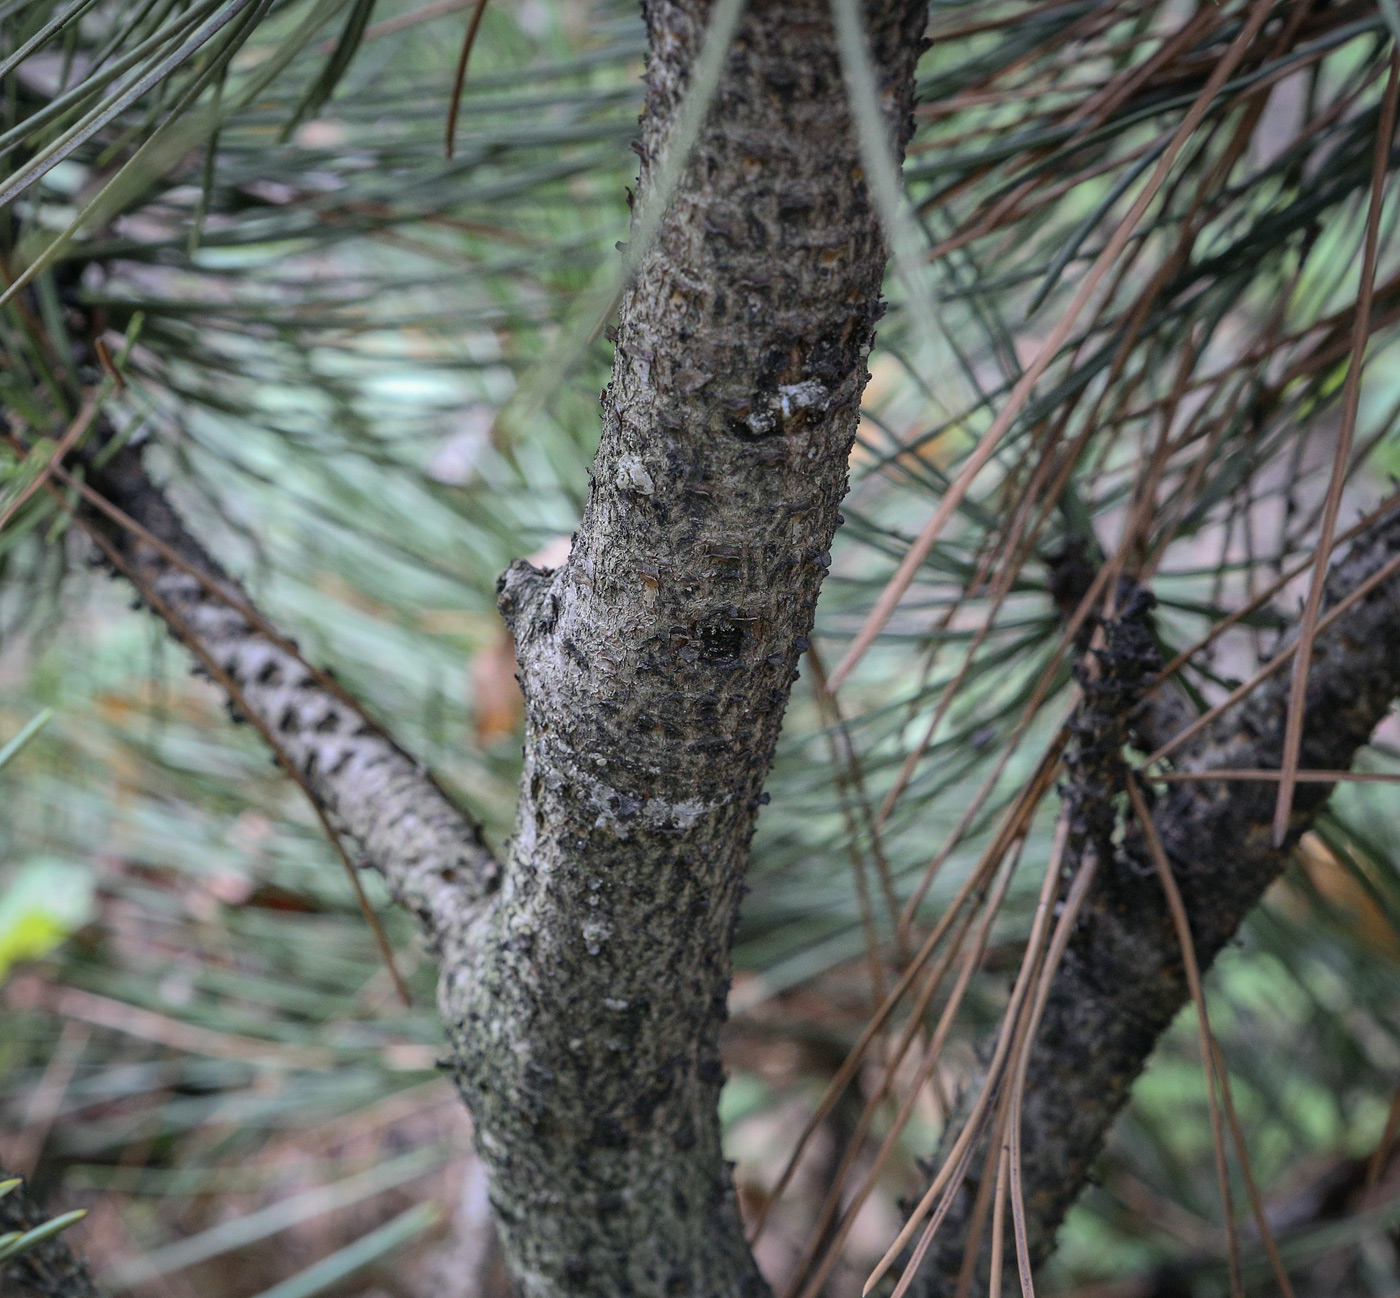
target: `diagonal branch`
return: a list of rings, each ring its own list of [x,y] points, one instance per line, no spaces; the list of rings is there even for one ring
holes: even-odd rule
[[[1023,1120],[1027,1225],[1031,1255],[1039,1263],[1051,1252],[1057,1227],[1086,1184],[1104,1139],[1158,1040],[1190,995],[1180,949],[1142,834],[1134,829],[1097,882],[1056,975],[1028,1072]],[[1333,785],[1317,782],[1299,784],[1283,848],[1273,847],[1274,784],[1223,780],[1172,782],[1154,804],[1152,820],[1178,882],[1202,970],[1209,966],[1287,863],[1293,847],[1326,803]],[[1375,584],[1318,635],[1309,676],[1300,764],[1311,770],[1346,770],[1400,695],[1400,519],[1390,513],[1357,541],[1329,576],[1325,605],[1333,609],[1371,580]],[[1278,769],[1284,749],[1290,681],[1277,673],[1174,753],[1177,769],[1189,772]],[[926,1264],[916,1291],[923,1298],[948,1298],[955,1293],[973,1187]]]
[[[331,678],[307,665],[292,642],[269,625],[241,589],[191,535],[165,495],[149,480],[136,450],[125,446],[104,463],[89,463],[82,518],[108,552],[113,567],[131,577],[175,633],[212,666],[236,713],[247,709],[259,730],[272,740],[330,825],[347,833],[399,902],[417,916],[431,945],[448,959],[465,954],[458,949],[484,900],[495,890],[498,869],[476,826],[452,802],[429,774],[396,744]]]

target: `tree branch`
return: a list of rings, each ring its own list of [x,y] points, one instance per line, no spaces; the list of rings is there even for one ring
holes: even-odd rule
[[[527,704],[527,742],[516,830],[492,924],[491,956],[446,1004],[509,1262],[525,1297],[614,1298],[623,1294],[739,1298],[765,1291],[743,1236],[716,1112],[723,1076],[718,1045],[730,976],[730,949],[755,814],[838,522],[887,253],[865,184],[827,0],[754,1],[741,20],[710,113],[659,233],[624,301],[589,502],[566,566],[550,574],[518,563],[502,578],[501,607],[513,629]],[[650,0],[642,188],[654,178],[706,28],[705,0]],[[875,0],[864,8],[892,137],[906,139],[926,6],[916,0]]]
[[[125,446],[105,462],[89,462],[83,519],[112,549],[114,558],[152,598],[151,602],[177,635],[218,666],[239,697],[229,700],[236,716],[245,705],[277,743],[331,823],[345,831],[385,880],[396,899],[418,917],[430,942],[447,963],[464,961],[469,929],[496,885],[499,871],[477,828],[451,801],[424,768],[415,763],[330,677],[307,666],[292,642],[269,625],[242,590],[190,534],[165,496],[148,478],[137,450]]]
[[[1029,1067],[1022,1129],[1027,1223],[1032,1255],[1038,1263],[1049,1256],[1059,1224],[1085,1185],[1109,1129],[1158,1040],[1189,997],[1181,951],[1141,833],[1133,828],[1097,880],[1054,981]],[[1276,788],[1272,783],[1174,782],[1155,804],[1152,817],[1185,903],[1200,965],[1207,968],[1288,862],[1293,848],[1331,796],[1331,784],[1300,784],[1285,845],[1274,849],[1271,828]],[[1400,574],[1389,572],[1317,639],[1309,681],[1300,766],[1306,769],[1345,770],[1400,695]],[[1225,713],[1175,755],[1179,770],[1278,768],[1283,749],[1290,686],[1286,672],[1267,679],[1243,704]],[[1362,536],[1330,573],[1326,605],[1332,608],[1400,557],[1400,514],[1392,512]],[[923,1268],[915,1291],[925,1298],[949,1298],[954,1294],[975,1185],[969,1185]]]

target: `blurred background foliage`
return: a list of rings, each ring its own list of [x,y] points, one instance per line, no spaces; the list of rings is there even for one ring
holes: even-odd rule
[[[601,335],[564,379],[541,371],[580,292],[616,273],[627,224],[645,31],[624,0],[493,0],[473,52],[450,160],[443,150],[453,72],[470,5],[453,0],[10,0],[0,5],[0,250],[11,291],[0,311],[0,384],[13,439],[0,453],[0,717],[0,766],[0,1160],[59,1208],[90,1209],[71,1233],[109,1293],[204,1298],[503,1293],[466,1118],[439,1072],[432,971],[404,919],[372,893],[415,998],[402,1009],[316,818],[171,641],[95,566],[58,493],[28,490],[91,394],[261,606],[443,777],[499,843],[511,826],[521,713],[493,582],[514,556],[559,562],[585,496],[610,348]],[[937,498],[1083,283],[1250,7],[1123,0],[935,5],[906,177],[918,253],[892,279],[841,534],[756,842],[736,961],[725,1119],[745,1208],[764,1207],[803,1124],[895,975],[902,908],[918,932],[942,912],[1068,710],[1074,560],[1094,567],[1123,540],[1148,471],[1154,508],[1142,537],[1168,658],[1310,554],[1339,425],[1377,121],[1393,40],[1384,6],[1290,4],[1214,102],[1107,285],[1090,304],[883,634],[841,691],[839,719],[814,683],[835,664]],[[1284,1250],[1309,1292],[1396,1293],[1400,1189],[1362,1195],[1400,1072],[1400,826],[1387,785],[1349,785],[1210,979],[1211,1007],[1258,1177]],[[1054,1293],[1224,1294],[1224,1233],[1194,1027],[1185,1015],[1156,1055],[1045,1280]],[[1025,871],[1012,882],[948,1049],[866,1200],[836,1245],[817,1216],[871,1160],[891,1120],[872,1065],[815,1134],[758,1247],[779,1292],[798,1293],[813,1256],[837,1248],[826,1294],[852,1294],[889,1239],[1016,968],[1039,883]],[[1386,495],[1400,463],[1396,202],[1386,184],[1371,346],[1342,525]],[[1202,705],[1247,676],[1295,615],[1305,576],[1247,615],[1194,662],[1187,684]],[[1364,758],[1368,770],[1396,770],[1389,727]],[[1050,806],[1024,848],[1027,862],[1049,857]],[[1245,1230],[1250,1292],[1270,1285]],[[841,1163],[867,1103],[872,1129]]]

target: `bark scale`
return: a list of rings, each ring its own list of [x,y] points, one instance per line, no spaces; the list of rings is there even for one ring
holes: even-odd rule
[[[886,250],[866,188],[827,0],[753,0],[740,23],[708,118],[654,246],[624,299],[589,502],[566,566],[549,574],[517,562],[501,580],[501,607],[515,635],[528,730],[518,815],[502,885],[475,968],[444,971],[443,1003],[512,1271],[526,1298],[649,1295],[730,1298],[767,1292],[744,1239],[717,1116],[731,943],[756,811],[830,554],[877,316]],[[662,153],[703,37],[709,6],[699,0],[653,0],[644,7],[651,40],[643,128],[643,193]],[[925,7],[909,0],[874,0],[864,9],[893,140],[907,140]]]

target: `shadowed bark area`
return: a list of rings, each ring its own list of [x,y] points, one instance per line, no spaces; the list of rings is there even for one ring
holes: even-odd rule
[[[1084,1188],[1106,1135],[1157,1041],[1189,997],[1184,967],[1161,887],[1139,832],[1132,829],[1107,870],[1102,868],[1054,981],[1028,1071],[1022,1140],[1028,1235],[1037,1263],[1050,1254],[1058,1225]],[[1197,955],[1203,969],[1217,956],[1287,862],[1293,847],[1327,801],[1333,785],[1299,784],[1288,839],[1282,850],[1273,848],[1271,827],[1277,786],[1270,782],[1173,783],[1157,800],[1152,814],[1187,908]],[[1318,640],[1310,673],[1301,768],[1346,770],[1400,694],[1400,576],[1390,576],[1352,607]],[[1287,670],[1271,678],[1174,756],[1173,765],[1181,770],[1274,768],[1280,766],[1289,690]],[[1336,564],[1328,582],[1328,607],[1335,605],[1400,552],[1400,515],[1391,514]],[[931,1252],[914,1291],[926,1298],[952,1298],[963,1255],[967,1219],[976,1185],[970,1183]]]
[[[85,1264],[73,1254],[62,1235],[40,1243],[12,1262],[0,1265],[0,1293],[7,1298],[99,1298],[99,1293]],[[27,1232],[49,1220],[52,1215],[41,1211],[26,1195],[22,1186],[0,1196],[0,1237],[15,1232]],[[0,1168],[0,1182],[11,1179],[8,1173]]]
[[[145,588],[148,600],[177,637],[212,659],[241,693],[243,702],[277,742],[333,822],[349,834],[369,864],[383,875],[396,899],[418,917],[429,940],[446,964],[464,959],[469,925],[495,886],[499,871],[475,824],[456,807],[422,767],[406,754],[350,699],[319,682],[283,639],[281,644],[240,610],[252,610],[247,596],[188,532],[178,514],[146,475],[138,451],[127,446],[105,461],[88,465],[88,481],[94,489],[228,596],[223,598],[151,542],[94,507],[84,511],[85,523],[105,539],[122,568]],[[243,709],[231,699],[234,716]]]
[[[450,1024],[511,1267],[524,1295],[612,1298],[633,1294],[736,1298],[766,1291],[743,1237],[716,1111],[723,1074],[717,1043],[731,974],[729,953],[756,810],[829,556],[876,322],[886,251],[866,190],[827,0],[754,0],[741,21],[709,116],[657,239],[624,301],[588,506],[566,566],[550,574],[516,563],[502,580],[501,606],[514,632],[527,706],[527,742],[516,830],[483,959],[445,992]],[[643,127],[643,193],[655,171],[705,32],[707,4],[658,0],[645,6],[651,46]],[[925,7],[907,0],[877,0],[865,10],[892,135],[906,139]]]

